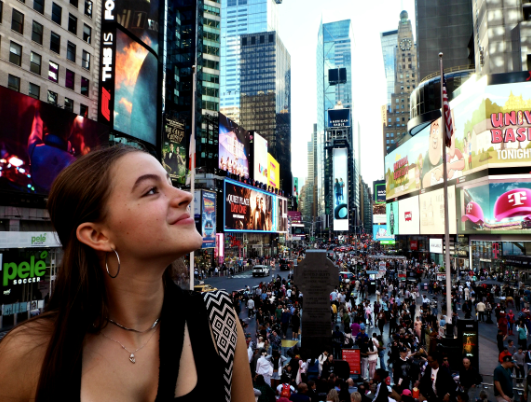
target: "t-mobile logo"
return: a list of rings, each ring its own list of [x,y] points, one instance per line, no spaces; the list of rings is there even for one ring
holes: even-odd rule
[[[470,204],[469,202],[466,209],[468,214],[469,213],[473,210],[473,205],[471,201]]]
[[[524,205],[523,200],[527,200],[526,193],[527,192],[519,191],[521,192],[517,192],[509,194],[508,197],[509,203],[512,203],[513,206]]]

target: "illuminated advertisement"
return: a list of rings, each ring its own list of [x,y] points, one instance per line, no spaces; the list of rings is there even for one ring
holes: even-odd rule
[[[288,207],[287,198],[276,196],[277,201],[278,205],[277,212],[277,232],[282,233],[286,233],[288,229],[288,210],[287,212]]]
[[[420,206],[420,234],[434,235],[445,234],[444,207],[444,189],[441,188],[433,191],[424,193],[419,196]],[[455,186],[451,186],[448,186],[448,207],[449,229],[450,234],[456,234],[456,219]]]
[[[490,181],[485,180],[474,184],[464,184],[458,188],[458,195],[459,233],[472,233],[479,234],[483,233],[500,234],[531,234],[531,178],[527,180],[509,179],[497,181]]]
[[[202,190],[202,210],[201,214],[202,220],[201,225],[203,240],[202,248],[215,248],[216,242],[216,193]]]
[[[388,233],[387,226],[386,224],[373,224],[373,239],[376,241],[393,241],[395,240],[395,236]]]
[[[0,118],[2,122],[0,130],[0,189],[28,193],[48,194],[54,180],[61,170],[73,163],[77,158],[95,149],[108,146],[109,128],[106,126],[39,100],[4,87],[0,87]]]
[[[268,165],[268,142],[261,136],[256,132],[255,132],[253,136],[253,152],[253,176],[254,180],[265,184],[269,184]]]
[[[249,186],[233,181],[227,179],[224,183],[224,230],[232,232],[277,232],[278,211],[277,196],[269,192],[261,191]],[[287,222],[287,213],[286,215],[286,224]]]
[[[220,113],[219,116],[219,169],[245,178],[249,178],[249,163],[250,141],[250,134],[227,117]]]
[[[333,175],[332,179],[333,199],[333,227],[334,231],[348,231],[349,227],[348,206],[348,157],[346,148],[333,148]]]
[[[154,87],[153,79],[158,73],[158,64],[156,56],[119,29],[116,29],[116,55],[114,101],[114,115],[113,128],[116,130],[152,144],[156,144],[157,110],[157,91]]]
[[[385,203],[383,204],[373,204],[372,209],[373,207],[373,223],[384,224],[386,224],[386,205]]]
[[[398,202],[392,202],[386,204],[386,219],[387,227],[389,230],[390,235],[399,235],[399,227],[398,206]]]
[[[118,23],[132,33],[157,54],[159,50],[158,42],[159,20],[159,0],[121,0],[114,1],[116,18]]]
[[[225,245],[224,242],[224,233],[216,233],[216,238],[218,262],[220,264],[224,263],[224,257],[225,259],[224,252]]]
[[[443,252],[443,240],[440,238],[430,238],[429,243],[429,252],[431,253],[442,254]]]
[[[398,201],[399,233],[401,235],[419,235],[419,226],[420,222],[419,217],[419,196],[416,196],[405,199]]]
[[[186,157],[187,151],[184,142],[184,124],[175,120],[166,118],[163,131],[162,154],[162,164],[172,179],[181,184],[185,184],[187,172]]]
[[[278,189],[280,188],[280,167],[278,162],[272,155],[268,153],[268,185]]]
[[[343,109],[328,109],[328,128],[345,127],[351,127],[350,118],[350,109],[345,108]]]
[[[386,184],[384,180],[381,181],[377,181],[373,182],[373,194],[374,198],[373,202],[376,204],[386,203]]]
[[[475,82],[466,83],[459,89],[460,93],[450,104],[455,131],[451,145],[447,150],[448,159],[447,172],[449,181],[454,181],[461,176],[489,168],[529,166],[531,162],[531,82],[524,82],[486,85],[487,76]],[[389,199],[438,184],[443,182],[442,162],[443,132],[440,119],[435,121],[385,157],[386,194]]]

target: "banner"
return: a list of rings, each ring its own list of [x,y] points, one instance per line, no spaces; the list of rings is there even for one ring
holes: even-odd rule
[[[186,161],[187,150],[185,145],[184,132],[185,124],[166,117],[163,134],[162,153],[162,162],[163,166],[173,180],[180,184],[185,184],[188,171]]]
[[[202,193],[202,224],[201,224],[203,240],[202,249],[210,248],[215,248],[216,244],[216,193],[203,190]]]
[[[333,148],[333,175],[332,179],[333,199],[333,227],[334,231],[349,231],[348,192],[348,156],[346,148]]]
[[[373,204],[372,208],[373,210],[373,223],[378,224],[385,224],[386,222],[386,204],[384,203],[382,204]]]
[[[399,235],[419,235],[419,197],[415,196],[407,199],[399,200],[398,205],[399,215]]]
[[[4,231],[0,231],[0,249],[13,248],[25,248],[48,247],[62,247],[56,232],[46,232]]]
[[[390,236],[391,235],[399,235],[399,227],[398,206],[398,202],[392,202],[386,204],[386,221]]]
[[[278,162],[272,155],[268,153],[268,185],[278,189],[280,188],[280,167]]]
[[[443,240],[440,238],[430,238],[429,243],[429,249],[430,253],[442,254],[443,252]]]
[[[385,203],[386,201],[386,185],[385,180],[380,180],[382,181],[377,181],[373,182],[373,188],[374,204],[378,204]]]
[[[254,132],[253,137],[253,178],[254,180],[264,184],[269,184],[268,166],[269,162],[268,157],[268,143],[266,139],[262,137],[258,132]]]
[[[434,191],[424,193],[419,196],[420,200],[420,234],[432,235],[445,234],[444,205],[444,189],[441,188]],[[456,234],[456,219],[455,186],[451,186],[448,186],[448,198],[447,202],[448,206],[449,232],[451,234]]]
[[[226,171],[232,174],[241,176],[245,178],[249,178],[250,134],[227,117],[220,113],[219,118],[219,169]]]
[[[386,224],[374,224],[373,227],[373,239],[376,241],[393,241],[395,240],[395,236],[388,233],[387,226]]]

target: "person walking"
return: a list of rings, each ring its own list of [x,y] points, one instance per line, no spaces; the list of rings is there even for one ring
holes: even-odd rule
[[[514,395],[512,376],[512,370],[516,363],[510,355],[504,357],[502,362],[495,368],[493,377],[494,379],[494,394],[497,402],[509,402],[513,401]]]

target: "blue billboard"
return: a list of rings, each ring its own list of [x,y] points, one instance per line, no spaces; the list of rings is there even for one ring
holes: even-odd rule
[[[385,224],[374,224],[373,227],[373,239],[376,241],[394,241],[395,239],[394,235],[391,235],[387,230],[387,225]]]
[[[216,244],[216,193],[202,190],[202,195],[202,221],[201,221],[203,241],[202,248],[215,248]]]

